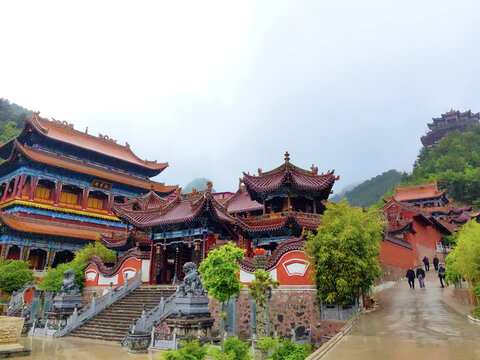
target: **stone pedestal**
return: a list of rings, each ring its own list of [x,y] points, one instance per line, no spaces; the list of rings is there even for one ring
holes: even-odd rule
[[[180,338],[190,339],[195,338],[211,338],[211,331],[214,321],[213,317],[199,317],[183,318],[176,317],[178,318],[168,318],[166,321],[167,326],[169,327],[172,334],[176,334]]]
[[[194,296],[190,297],[176,297],[174,301],[175,301],[175,306],[174,310],[172,314],[173,317],[210,317],[211,315],[208,307],[209,301],[208,297],[204,296]]]
[[[80,293],[73,295],[59,294],[54,297],[53,302],[53,311],[60,311],[60,312],[64,311],[73,313],[73,312],[76,307],[78,311],[82,307],[83,301],[82,295]]]
[[[2,316],[0,319],[0,358],[5,358],[22,356],[26,356],[30,355],[30,350],[26,349],[17,342],[21,334],[23,328],[24,320],[23,318]]]

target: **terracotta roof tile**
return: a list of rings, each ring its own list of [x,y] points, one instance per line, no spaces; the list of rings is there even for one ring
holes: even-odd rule
[[[15,147],[29,158],[34,161],[46,164],[87,174],[101,178],[127,184],[129,185],[146,189],[150,189],[153,187],[155,191],[163,193],[172,193],[178,186],[167,186],[162,183],[155,182],[149,179],[138,177],[111,169],[104,168],[100,166],[81,161],[45,151],[46,150],[35,149],[26,145],[24,147],[15,139]]]
[[[249,212],[254,211],[263,210],[263,205],[258,202],[251,199],[249,193],[243,187],[237,191],[232,197],[228,199],[227,206],[227,211],[231,214],[243,212]]]
[[[393,196],[394,199],[398,201],[408,201],[440,197],[444,195],[445,191],[438,190],[437,184],[435,181],[434,183],[426,184],[415,186],[395,187],[395,193]]]
[[[159,163],[152,161],[143,160],[136,156],[131,150],[128,144],[124,145],[117,144],[114,140],[108,138],[108,136],[101,136],[97,137],[74,129],[72,125],[59,121],[51,121],[40,117],[38,113],[34,113],[31,119],[27,119],[40,133],[52,139],[74,145],[80,148],[86,149],[115,158],[149,169],[161,171],[167,167],[169,163]]]
[[[102,232],[98,228],[68,224],[63,224],[56,221],[39,220],[17,216],[9,214],[6,214],[0,211],[0,221],[12,229],[24,232],[36,233],[61,236],[65,237],[85,239],[90,240],[98,240]]]

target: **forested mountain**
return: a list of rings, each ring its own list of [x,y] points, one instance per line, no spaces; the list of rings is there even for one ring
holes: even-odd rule
[[[347,199],[351,205],[367,207],[378,202],[385,193],[390,189],[401,182],[405,174],[395,170],[390,170],[363,182],[355,187],[351,190],[346,192],[343,197]]]
[[[422,148],[414,165],[413,172],[404,180],[408,184],[419,184],[437,181],[440,188],[445,189],[450,197],[459,202],[476,206],[480,206],[480,125],[475,125],[469,131],[463,132],[456,131],[447,135],[436,144],[434,148]]]
[[[11,104],[7,99],[0,98],[0,142],[4,143],[8,141],[12,138],[20,133],[20,130],[23,126],[25,119],[27,115],[31,115],[32,111],[26,109],[16,104]]]
[[[195,179],[191,181],[182,189],[184,193],[188,193],[195,189],[198,191],[201,191],[207,189],[207,184],[210,180],[206,178],[195,178]],[[216,192],[214,191],[216,190],[212,189],[212,193]]]

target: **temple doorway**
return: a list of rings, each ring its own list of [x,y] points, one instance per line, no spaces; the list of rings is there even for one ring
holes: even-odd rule
[[[20,258],[20,250],[19,246],[15,245],[14,245],[9,248],[6,259],[8,260],[10,259],[15,260],[19,260]]]
[[[195,247],[182,244],[174,246],[167,246],[165,250],[159,248],[156,258],[155,283],[160,284],[172,284],[176,275],[177,281],[182,281],[184,277],[184,274],[182,270],[183,265],[187,262],[194,261],[195,259]]]
[[[73,260],[74,256],[74,254],[72,251],[66,250],[56,252],[54,260],[52,264],[52,268],[56,268],[59,264],[67,263]]]
[[[47,253],[45,250],[39,249],[34,249],[30,251],[30,252],[28,260],[30,263],[30,269],[41,270],[45,268],[46,263]]]

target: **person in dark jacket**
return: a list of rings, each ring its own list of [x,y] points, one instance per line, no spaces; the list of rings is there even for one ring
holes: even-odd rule
[[[416,271],[416,276],[419,282],[420,288],[425,290],[425,285],[424,280],[425,276],[425,272],[420,265],[419,265]]]
[[[407,280],[408,278],[408,283],[411,289],[414,289],[414,285],[415,273],[411,267],[410,267],[406,274]]]
[[[429,259],[425,256],[424,255],[423,262],[425,266],[425,271],[429,271]]]
[[[435,254],[435,257],[433,259],[433,263],[435,271],[438,271],[439,260],[437,256]]]
[[[444,288],[444,285],[443,280],[445,279],[446,275],[446,271],[443,263],[439,265],[438,275],[440,282],[442,288]]]

